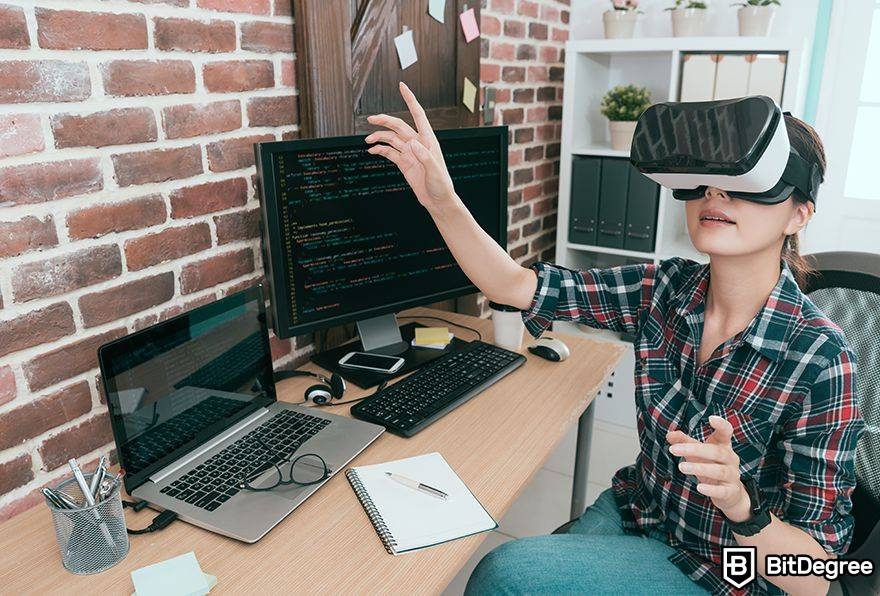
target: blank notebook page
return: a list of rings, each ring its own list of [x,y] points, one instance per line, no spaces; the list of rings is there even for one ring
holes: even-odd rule
[[[440,454],[435,452],[401,460],[355,468],[359,480],[394,540],[393,550],[396,554],[440,543],[496,528],[497,524]],[[448,493],[448,500],[443,500],[401,484],[387,476],[386,471],[401,475]]]

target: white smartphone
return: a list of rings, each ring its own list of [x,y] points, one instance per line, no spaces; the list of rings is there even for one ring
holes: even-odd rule
[[[365,352],[350,352],[339,360],[339,365],[345,368],[360,369],[386,373],[392,373],[397,371],[404,365],[405,360],[399,357]]]

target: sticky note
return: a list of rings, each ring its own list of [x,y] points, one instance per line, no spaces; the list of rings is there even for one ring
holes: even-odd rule
[[[464,79],[462,104],[463,103],[471,113],[475,111],[475,102],[477,90],[476,86],[466,77]]]
[[[446,2],[446,0],[429,0],[428,13],[432,17],[440,23],[444,23],[444,17]]]
[[[413,31],[409,30],[394,38],[394,41],[402,69],[406,69],[417,61],[417,55],[413,37]]]
[[[207,594],[217,579],[203,574],[193,551],[152,565],[131,571],[131,576],[136,596],[193,596]]]
[[[480,32],[476,21],[474,9],[472,8],[465,11],[460,14],[460,21],[463,32],[465,36],[466,42],[470,43],[474,39],[480,35]]]
[[[441,344],[449,343],[449,332],[447,327],[417,327],[415,330],[415,345]]]

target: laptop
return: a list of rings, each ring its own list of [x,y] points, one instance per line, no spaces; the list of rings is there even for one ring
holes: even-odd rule
[[[382,426],[336,415],[316,408],[277,401],[262,287],[258,285],[103,345],[99,350],[99,363],[118,456],[125,473],[124,486],[131,496],[147,501],[156,508],[173,510],[183,521],[251,544],[261,538],[385,431]],[[270,490],[251,490],[240,487],[243,479],[256,489],[271,487],[278,479],[277,463],[284,480],[290,479],[290,461],[296,461],[293,478],[302,484],[282,484]],[[326,462],[327,475],[315,455],[294,459],[301,454],[315,454]]]

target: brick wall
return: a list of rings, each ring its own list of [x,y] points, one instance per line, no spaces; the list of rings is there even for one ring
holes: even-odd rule
[[[261,278],[252,143],[297,136],[297,104],[290,0],[0,0],[0,521],[40,502],[38,489],[66,475],[64,464],[72,455],[90,462],[111,451],[112,439],[98,378],[95,350],[102,343],[253,284]],[[553,256],[561,108],[562,50],[568,29],[568,1],[484,0],[481,81],[498,89],[496,122],[512,126],[509,248],[520,263]],[[311,337],[271,341],[277,364],[297,364],[309,355]]]

